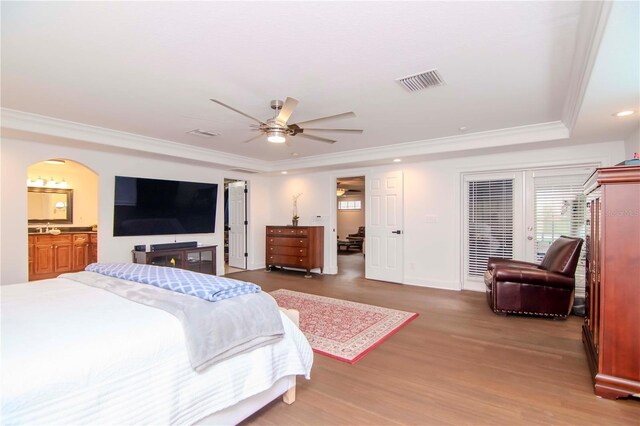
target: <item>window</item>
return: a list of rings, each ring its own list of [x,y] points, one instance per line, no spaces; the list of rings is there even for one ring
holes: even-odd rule
[[[352,200],[348,201],[339,201],[338,204],[338,209],[341,210],[360,210],[361,208],[361,200]]]
[[[588,174],[577,174],[575,175],[553,176],[542,176],[534,178],[535,201],[535,249],[536,261],[541,262],[552,242],[562,235],[573,237],[585,238],[585,197],[583,193],[583,182],[587,179]],[[583,249],[575,274],[576,292],[577,297],[584,297],[585,253]]]
[[[467,236],[467,272],[470,277],[482,277],[486,269],[488,257],[499,257],[511,259],[513,255],[514,204],[513,199],[514,179],[497,179],[495,180],[480,180],[467,182],[468,211]]]

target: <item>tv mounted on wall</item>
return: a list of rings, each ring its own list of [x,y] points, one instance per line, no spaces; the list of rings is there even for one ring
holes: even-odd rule
[[[215,228],[218,185],[213,183],[202,183],[116,176],[115,181],[114,226],[114,236],[166,235],[176,234],[213,233]]]

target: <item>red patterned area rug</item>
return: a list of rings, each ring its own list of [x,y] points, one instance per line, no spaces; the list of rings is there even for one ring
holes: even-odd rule
[[[288,309],[297,309],[300,314],[300,327],[315,352],[343,361],[353,364],[386,339],[418,316],[418,314],[343,300],[314,295],[284,289],[280,289],[270,293],[276,300],[279,306]]]

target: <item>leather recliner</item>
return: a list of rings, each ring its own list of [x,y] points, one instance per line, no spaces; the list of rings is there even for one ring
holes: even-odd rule
[[[489,258],[487,269],[484,276],[488,304],[496,314],[523,314],[566,318],[572,308],[575,286],[575,272],[583,242],[582,238],[575,238],[562,236],[553,242],[540,264],[500,258]]]

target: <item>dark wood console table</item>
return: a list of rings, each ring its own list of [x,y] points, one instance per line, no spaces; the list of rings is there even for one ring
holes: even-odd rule
[[[216,275],[216,251],[217,245],[207,246],[189,248],[173,249],[150,251],[146,252],[140,251],[132,251],[133,263],[147,264],[168,267],[174,267],[201,273]]]

